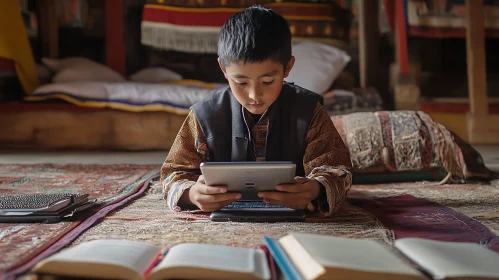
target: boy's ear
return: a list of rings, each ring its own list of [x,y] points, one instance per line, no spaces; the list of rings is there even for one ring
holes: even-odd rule
[[[284,78],[288,77],[289,74],[294,65],[295,61],[295,57],[293,56],[291,56],[291,58],[286,67],[284,75]]]
[[[217,58],[218,63],[220,68],[224,74],[224,77],[228,80],[226,72],[224,67],[223,66],[221,61],[220,58]]]

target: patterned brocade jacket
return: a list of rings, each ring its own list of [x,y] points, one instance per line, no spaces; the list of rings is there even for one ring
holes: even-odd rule
[[[303,165],[308,178],[317,180],[322,186],[323,191],[315,203],[311,203],[307,209],[313,211],[318,211],[327,216],[337,211],[344,201],[347,193],[351,186],[352,178],[350,171],[351,163],[349,152],[328,115],[319,102],[316,107],[305,138],[305,151],[303,159]],[[175,211],[182,211],[178,203],[184,191],[195,184],[200,174],[199,166],[203,162],[209,162],[210,158],[205,136],[192,110],[183,124],[161,169],[161,180],[163,187],[163,196],[166,200],[169,208]],[[251,134],[256,161],[265,161],[266,141],[268,130],[269,118],[268,114],[264,114],[257,120],[247,110],[242,107],[247,127]]]

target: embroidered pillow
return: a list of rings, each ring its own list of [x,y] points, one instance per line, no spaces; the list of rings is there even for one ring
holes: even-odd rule
[[[356,113],[339,116],[333,116],[332,119],[338,131],[350,152],[354,173],[373,172],[425,171],[443,168],[448,172],[448,179],[461,182],[469,178],[491,178],[496,175],[486,168],[480,155],[468,144],[448,130],[442,125],[434,121],[424,112],[416,111],[381,111],[377,112]]]

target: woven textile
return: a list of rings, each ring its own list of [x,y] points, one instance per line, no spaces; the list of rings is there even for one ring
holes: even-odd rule
[[[142,44],[161,49],[197,53],[216,53],[219,32],[223,24],[232,14],[255,4],[260,4],[275,11],[283,16],[288,21],[294,41],[313,40],[337,46],[344,46],[348,39],[349,24],[348,13],[342,8],[332,1],[317,2],[313,1],[283,1],[267,0],[253,1],[245,0],[241,1],[237,0],[148,0],[143,11],[141,39]]]

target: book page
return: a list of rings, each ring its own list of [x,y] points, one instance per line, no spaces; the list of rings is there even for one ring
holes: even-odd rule
[[[441,279],[457,277],[472,277],[495,278],[499,279],[499,254],[474,243],[468,243],[446,242],[422,239],[414,238],[404,238],[395,241],[395,247],[430,273],[437,279]]]
[[[352,239],[329,236],[300,233],[293,233],[291,234],[316,262],[326,268],[337,268],[367,272],[405,275],[419,277],[421,273],[404,261],[400,259],[384,245],[372,240]],[[287,253],[291,255],[294,253],[286,249]]]
[[[278,240],[281,247],[288,253],[286,253],[295,265],[295,266],[300,272],[303,277],[308,280],[311,279],[317,279],[322,275],[326,273],[326,269],[320,264],[315,260],[314,256],[310,255],[308,251],[298,242],[293,235],[287,235]]]
[[[270,279],[270,272],[265,254],[262,249],[232,247],[224,245],[184,243],[172,247],[165,257],[151,273],[152,275],[158,271],[181,267],[190,270],[190,268],[200,268],[208,270],[234,272],[250,274],[259,279]]]
[[[79,275],[88,277],[95,276],[101,272],[92,270],[92,264],[101,268],[105,265],[126,267],[136,272],[141,277],[161,248],[148,243],[125,240],[95,240],[80,244],[71,248],[65,249],[43,261],[35,267],[34,271],[47,273],[58,274],[66,270],[66,275],[72,271],[67,271],[69,266],[80,272],[83,270],[86,275]],[[56,266],[49,263],[59,264],[67,264],[66,267],[64,265],[59,269],[62,271],[53,271]]]

